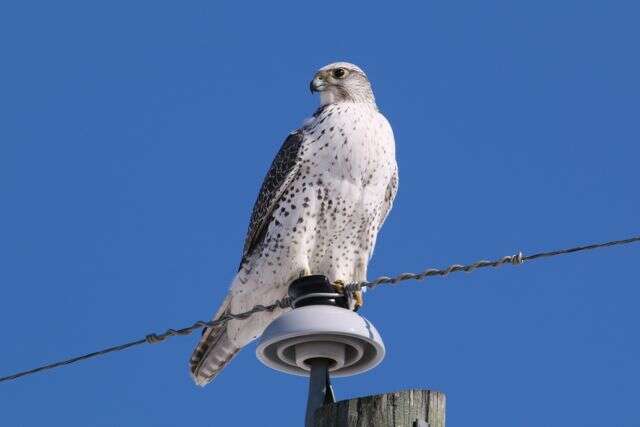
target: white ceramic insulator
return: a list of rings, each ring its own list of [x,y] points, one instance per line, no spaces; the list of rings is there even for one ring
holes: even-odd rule
[[[315,342],[306,342],[295,345],[295,351],[296,365],[305,370],[310,370],[311,366],[307,362],[308,360],[316,358],[321,358],[330,360],[330,370],[336,370],[342,368],[345,363],[345,355],[346,351],[344,343],[324,341],[317,341]]]
[[[324,357],[335,362],[328,367],[332,377],[350,376],[372,369],[384,358],[385,350],[382,340],[377,330],[368,320],[349,310],[337,307],[324,305],[315,305],[297,308],[281,315],[268,326],[261,337],[256,350],[256,354],[260,361],[271,368],[291,374],[305,376],[309,375],[310,367],[306,361],[314,357]]]

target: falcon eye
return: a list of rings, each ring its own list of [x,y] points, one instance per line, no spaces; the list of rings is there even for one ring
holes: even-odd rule
[[[332,72],[334,78],[340,79],[344,78],[346,75],[347,74],[345,69],[343,68],[337,68]]]

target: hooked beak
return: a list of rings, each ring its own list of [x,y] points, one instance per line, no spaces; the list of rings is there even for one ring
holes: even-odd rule
[[[326,83],[323,77],[320,73],[317,73],[314,77],[312,81],[310,83],[310,90],[312,94],[315,92],[319,92],[325,89],[326,85]]]

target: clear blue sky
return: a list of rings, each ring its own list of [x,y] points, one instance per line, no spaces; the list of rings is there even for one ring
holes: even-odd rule
[[[318,100],[309,94],[308,82],[316,69],[337,59],[358,63],[369,73],[380,107],[395,128],[400,176],[398,201],[382,232],[370,269],[370,277],[507,255],[521,250],[526,253],[637,234],[640,211],[638,184],[640,89],[640,7],[634,1],[552,1],[518,2],[490,0],[381,5],[343,1],[278,4],[233,2],[4,2],[0,7],[0,322],[2,329],[0,376],[207,318],[218,306],[237,267],[249,213],[265,171],[285,136],[315,110]],[[640,367],[638,260],[640,245],[605,250],[376,290],[368,294],[362,313],[377,325],[389,349],[385,361],[371,373],[334,381],[339,399],[416,387],[439,389],[447,394],[449,426],[637,426]],[[209,387],[195,388],[187,374],[187,363],[196,335],[138,348],[0,385],[0,425],[7,426],[65,425],[70,426],[301,425],[306,397],[306,380],[270,371],[256,360],[252,345]]]

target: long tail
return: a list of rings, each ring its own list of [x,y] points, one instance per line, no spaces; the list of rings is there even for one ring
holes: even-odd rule
[[[197,385],[204,386],[214,379],[243,347],[261,335],[266,327],[283,312],[280,308],[275,310],[257,313],[246,319],[231,320],[227,324],[205,329],[201,338],[190,359],[190,369],[191,375]],[[259,302],[272,301],[281,298],[283,293],[281,287],[263,286],[247,281],[242,281],[237,275],[231,286],[231,290],[213,319],[218,319],[222,316],[229,313],[238,313],[246,311]]]
[[[205,329],[201,338],[198,344],[194,350],[190,359],[190,369],[191,375],[197,385],[204,386],[211,382],[234,357],[239,352],[240,348],[230,340],[227,330],[227,325],[223,325]],[[231,296],[227,297],[214,318],[216,319],[229,312]]]

